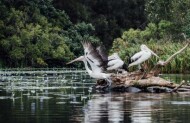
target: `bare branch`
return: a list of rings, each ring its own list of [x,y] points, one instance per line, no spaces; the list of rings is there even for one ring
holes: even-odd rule
[[[179,54],[185,50],[189,45],[190,43],[190,39],[187,39],[187,44],[181,49],[168,58],[166,61],[160,60],[158,62],[151,71],[147,74],[147,78],[154,76],[158,76],[161,70],[161,67],[165,66]],[[187,38],[185,36],[184,34],[184,38]]]
[[[168,58],[166,61],[159,61],[157,65],[164,66],[168,64],[172,59],[182,52],[189,46],[190,42],[190,40],[188,40],[187,44],[181,49]]]
[[[180,87],[186,83],[184,80],[180,83],[181,84],[177,86],[171,91],[173,92],[177,92],[177,91]]]

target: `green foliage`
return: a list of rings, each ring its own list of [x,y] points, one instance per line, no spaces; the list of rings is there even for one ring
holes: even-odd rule
[[[47,65],[47,63],[41,58],[37,58],[36,60],[37,64],[41,67],[46,67]]]
[[[93,28],[92,24],[87,24],[83,22],[81,23],[79,23],[73,26],[69,29],[66,31],[64,31],[64,35],[68,38],[66,38],[66,43],[72,48],[70,48],[73,53],[77,56],[85,54],[84,53],[83,48],[81,44],[81,41],[87,40],[93,43],[99,43],[99,39],[96,37],[92,35],[92,34],[94,30],[94,26]]]
[[[95,34],[108,49],[111,48],[113,40],[120,35],[124,29],[128,29],[132,27],[135,28],[139,28],[145,22],[146,18],[144,12],[144,0],[92,0],[55,0],[54,5],[55,3],[55,7],[65,11],[69,16],[70,17],[72,22],[74,23],[89,22],[95,27]]]
[[[165,20],[169,22],[174,26],[168,30],[167,31],[168,34],[174,39],[178,39],[181,37],[180,34],[181,33],[183,32],[183,27],[186,26],[186,19],[188,15],[188,11],[190,10],[190,0],[146,0],[145,9],[145,10],[147,14],[147,19],[148,17],[149,22],[155,23],[157,24],[161,22],[161,20]]]
[[[121,0],[117,1],[111,0],[64,0],[0,0],[0,62],[1,66],[14,67],[50,67],[63,66],[65,62],[70,60],[75,57],[83,54],[83,49],[80,42],[84,40],[90,41],[96,44],[104,44],[108,51],[112,47],[111,52],[117,51],[126,60],[125,56],[129,57],[140,49],[134,47],[139,47],[140,44],[145,43],[154,48],[159,50],[154,44],[172,40],[176,43],[171,44],[171,48],[176,49],[182,44],[177,44],[183,37],[179,35],[183,32],[190,38],[190,0],[131,0]],[[172,64],[172,66],[184,64],[185,62],[181,59]],[[116,38],[121,35],[122,34],[121,38]],[[180,66],[181,69],[185,66]]]
[[[145,29],[146,30],[134,29],[129,29],[128,31],[124,31],[122,36],[121,37],[114,40],[112,48],[109,53],[118,52],[121,57],[127,62],[128,59],[133,55],[140,50],[140,44],[146,43],[151,44],[162,41],[158,39],[163,39],[167,40],[169,38],[165,38],[169,35],[167,35],[168,31],[167,30],[171,28],[172,24],[170,22],[163,20],[161,22],[157,24],[151,23],[149,23]]]
[[[164,0],[146,0],[145,9],[146,12],[149,20],[151,22],[157,23],[161,20],[170,20],[171,16],[171,4],[173,0],[166,0],[168,1]]]
[[[127,30],[129,31],[124,31],[122,36],[121,36],[123,40],[128,41],[130,45],[134,45],[149,41],[157,41],[161,39],[169,39],[169,31],[173,26],[171,22],[163,20],[162,20],[157,24],[153,23],[149,23],[145,29],[144,30],[136,29],[136,30],[131,28],[131,29]]]
[[[160,38],[167,38],[167,36],[169,36],[172,32],[171,31],[173,28],[174,27],[172,22],[164,20],[161,20],[158,25],[158,29]]]
[[[186,37],[190,38],[190,9],[187,14],[185,19],[186,21],[185,20],[185,25],[183,27],[183,32],[188,36]]]
[[[173,54],[183,47],[185,46],[186,42],[180,42],[182,43],[177,42],[173,42],[167,38],[161,37],[163,38],[159,39],[156,37],[157,35],[160,37],[164,35],[167,35],[167,28],[170,28],[170,23],[168,22],[163,21],[158,24],[158,28],[152,23],[147,25],[149,26],[144,30],[143,31],[139,30],[130,29],[129,31],[125,31],[122,36],[122,38],[118,38],[114,40],[112,50],[111,48],[110,53],[118,52],[121,58],[127,63],[129,58],[136,53],[140,51],[140,45],[143,44],[147,45],[150,49],[152,49],[160,58],[158,59],[166,60]],[[169,73],[188,73],[190,69],[190,62],[189,64],[190,58],[190,53],[189,55],[190,50],[188,47],[187,50],[175,58],[172,62],[162,69],[162,72]],[[146,62],[153,68],[155,64],[159,60],[153,56]]]
[[[7,66],[12,67],[25,67],[23,66],[42,67],[47,66],[51,63],[52,67],[52,61],[58,60],[64,63],[72,59],[74,56],[73,51],[77,55],[82,53],[80,41],[88,37],[94,41],[98,42],[98,39],[93,36],[90,32],[94,31],[94,27],[91,24],[81,23],[74,25],[70,22],[68,17],[63,11],[57,10],[52,5],[50,0],[44,2],[40,0],[32,1],[25,0],[27,1],[19,1],[15,2],[7,1],[1,1],[0,5],[0,9],[6,12],[0,12],[2,18],[0,18],[0,52],[1,50],[0,57],[1,61]],[[72,49],[79,47],[78,52]]]

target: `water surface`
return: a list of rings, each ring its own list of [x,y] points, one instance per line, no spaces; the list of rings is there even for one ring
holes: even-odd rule
[[[159,94],[143,93],[108,93],[94,92],[91,87],[95,84],[95,80],[90,78],[85,71],[73,70],[68,70],[37,71],[1,71],[0,74],[0,123],[54,123],[58,122],[63,123],[150,123],[154,122],[169,123],[184,123],[190,121],[190,93],[163,93]],[[166,79],[178,82],[184,79],[188,81],[190,80],[190,75],[163,75]]]

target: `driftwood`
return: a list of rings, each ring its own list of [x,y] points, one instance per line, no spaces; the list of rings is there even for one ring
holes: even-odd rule
[[[190,86],[188,85],[184,85],[185,83],[185,81],[183,81],[179,84],[174,83],[166,80],[160,77],[159,78],[160,71],[161,73],[161,68],[165,66],[173,60],[176,56],[182,52],[189,46],[190,42],[189,38],[187,41],[187,44],[181,49],[169,57],[166,61],[160,60],[158,62],[153,68],[149,71],[146,70],[147,66],[144,66],[145,70],[144,72],[137,70],[139,71],[130,72],[123,74],[113,74],[111,77],[112,82],[111,87],[106,86],[108,85],[106,81],[104,80],[98,80],[96,85],[95,86],[96,89],[104,90],[108,88],[113,90],[120,91],[139,92],[139,91],[148,92],[180,92],[189,91],[190,93]],[[132,86],[132,90],[131,88]]]
[[[178,89],[184,84],[185,84],[185,83],[184,79],[180,84],[180,85],[175,87],[173,90],[173,92],[177,92]]]

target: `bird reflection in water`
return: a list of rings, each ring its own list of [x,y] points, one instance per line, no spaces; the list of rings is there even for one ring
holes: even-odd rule
[[[94,97],[90,100],[88,102],[85,109],[85,123],[89,123],[106,122],[111,122],[118,123],[122,121],[123,121],[123,97],[112,97],[111,94],[104,94],[100,95],[94,95]]]
[[[151,96],[144,94],[128,94],[122,93],[124,94],[99,94],[93,95],[92,99],[88,101],[87,105],[85,105],[84,110],[84,123],[119,123],[123,122],[142,123],[148,123],[152,122],[151,115],[154,111],[153,106],[158,104],[159,102],[159,98],[157,99],[150,100]]]

